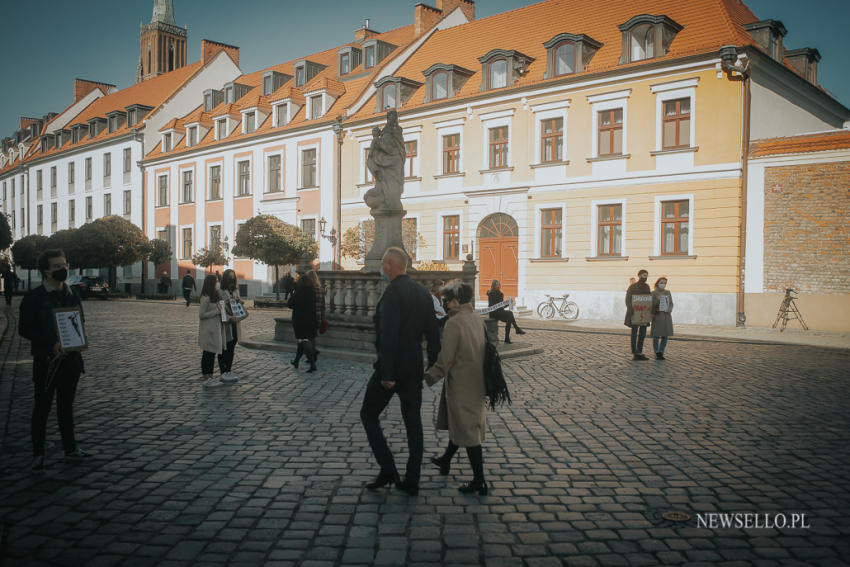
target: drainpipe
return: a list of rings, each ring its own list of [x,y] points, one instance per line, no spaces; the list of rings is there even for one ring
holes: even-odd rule
[[[341,269],[341,242],[342,238],[341,223],[341,186],[342,164],[342,147],[344,139],[344,134],[342,126],[342,117],[339,117],[333,127],[337,137],[337,154],[336,159],[337,163],[336,186],[336,209],[335,213],[336,237],[334,244],[334,257],[335,269]]]
[[[742,117],[741,140],[741,219],[739,227],[739,245],[736,306],[736,326],[743,327],[746,321],[745,308],[745,285],[746,251],[748,168],[751,114],[751,97],[750,82],[751,78],[748,68],[748,64],[741,65],[737,64],[738,60],[737,48],[733,45],[728,45],[720,48],[720,53],[723,69],[726,73],[727,79],[742,82]]]
[[[141,217],[141,227],[147,239],[146,224],[146,202],[145,179],[145,167],[140,160],[137,164],[140,170],[141,176],[141,194],[142,198]],[[146,282],[149,259],[145,258],[142,263],[142,271],[140,289],[141,294],[146,293]],[[144,159],[144,137],[139,133],[138,129],[132,128],[133,140],[139,142],[141,147],[141,155]]]

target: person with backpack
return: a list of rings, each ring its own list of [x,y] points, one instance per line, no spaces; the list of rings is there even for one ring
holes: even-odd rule
[[[446,303],[449,313],[443,332],[442,345],[437,361],[424,375],[429,387],[445,377],[438,410],[437,429],[448,430],[449,442],[444,454],[440,458],[432,457],[431,462],[438,466],[442,475],[449,475],[451,461],[460,446],[465,448],[473,470],[473,479],[459,487],[459,492],[486,495],[488,490],[484,475],[482,444],[485,438],[486,426],[486,391],[484,373],[485,343],[485,329],[481,319],[473,310],[473,290],[470,285],[457,280],[441,289],[440,293]]]

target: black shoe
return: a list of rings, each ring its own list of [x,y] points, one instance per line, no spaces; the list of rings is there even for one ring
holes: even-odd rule
[[[523,335],[527,333],[524,330],[517,328],[515,331],[517,335]]]
[[[488,494],[488,487],[486,481],[480,480],[474,480],[462,485],[458,488],[459,492],[466,494],[476,492],[480,495],[485,496]]]
[[[294,359],[289,362],[297,369],[299,366],[299,361]]]
[[[317,349],[315,349],[314,352],[314,360],[317,360],[320,353],[321,352]]]
[[[69,461],[76,462],[86,460],[92,456],[77,446],[73,451],[65,453],[64,458],[65,461]]]
[[[648,358],[644,355],[640,353],[633,355],[633,360],[648,360]]]
[[[451,459],[446,459],[444,456],[439,458],[435,457],[430,457],[430,462],[438,466],[440,471],[440,475],[444,476],[449,474],[450,470],[451,463]]]
[[[317,370],[317,368],[315,364],[311,364],[310,368],[307,371],[307,373],[311,373]]]
[[[400,481],[398,474],[394,472],[390,473],[383,472],[379,473],[375,480],[371,483],[366,484],[366,488],[370,490],[375,490],[394,483],[397,485]]]
[[[413,483],[405,479],[403,480],[399,480],[395,483],[395,487],[400,490],[406,493],[410,496],[418,496],[418,483]]]
[[[511,344],[511,341],[509,337],[506,337],[504,342],[506,343],[504,344]]]
[[[656,354],[656,359],[659,360],[665,360],[665,358],[663,352],[659,352],[657,353]]]

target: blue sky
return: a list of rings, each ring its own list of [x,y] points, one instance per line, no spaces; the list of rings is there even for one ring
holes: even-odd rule
[[[41,116],[50,111],[60,112],[72,102],[74,77],[78,77],[125,86],[134,84],[139,55],[139,22],[150,22],[153,0],[0,0],[0,32],[4,45],[4,54],[0,61],[0,139],[18,129],[20,116]],[[242,70],[250,72],[347,42],[368,17],[374,30],[384,31],[412,23],[414,0],[241,0],[174,0],[176,23],[189,28],[189,62],[200,59],[200,40],[207,38],[239,46]],[[745,0],[760,19],[780,19],[788,30],[785,40],[786,48],[816,47],[823,57],[818,69],[820,84],[843,104],[850,108],[850,72],[846,66],[850,49],[850,36],[845,27],[850,18],[850,0]],[[536,2],[530,0],[477,0],[476,13],[480,18]],[[310,25],[310,21],[320,21],[321,25]]]

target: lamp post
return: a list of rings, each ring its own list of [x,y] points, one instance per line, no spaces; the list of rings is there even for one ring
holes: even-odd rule
[[[319,221],[320,233],[322,237],[327,239],[336,250],[337,232],[334,227],[331,228],[330,233],[326,234],[326,230],[327,222],[323,216]]]

